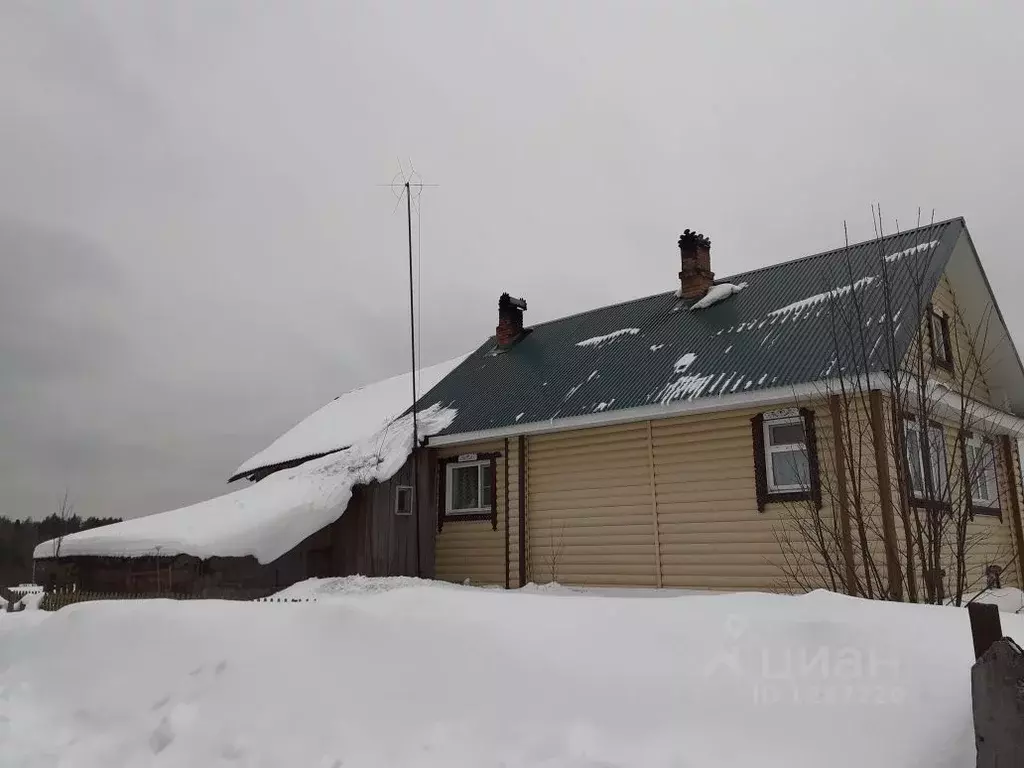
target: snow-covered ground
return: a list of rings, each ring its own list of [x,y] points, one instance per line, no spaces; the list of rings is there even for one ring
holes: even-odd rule
[[[799,597],[747,594],[659,598],[594,596],[557,588],[512,592],[403,580],[319,581],[294,588],[295,596],[317,596],[317,602],[281,603],[134,601],[78,604],[52,614],[35,611],[0,616],[0,765],[70,768],[256,766],[331,768],[358,766],[611,766],[960,767],[974,764],[969,675],[973,658],[967,613],[963,609],[874,603],[820,592]],[[1003,616],[1006,633],[1024,638],[1024,616]]]

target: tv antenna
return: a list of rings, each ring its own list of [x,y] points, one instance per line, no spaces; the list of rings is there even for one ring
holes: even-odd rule
[[[395,212],[404,198],[406,204],[407,226],[409,289],[411,378],[412,382],[413,461],[413,511],[416,533],[415,539],[416,569],[417,577],[421,576],[419,493],[418,486],[418,462],[416,451],[419,439],[417,405],[418,396],[417,387],[417,355],[416,314],[414,294],[414,281],[412,223],[412,204],[415,197],[418,218],[420,209],[419,202],[424,187],[435,187],[439,185],[425,183],[410,161],[407,172],[399,159],[399,170],[392,179],[390,186],[396,198]]]

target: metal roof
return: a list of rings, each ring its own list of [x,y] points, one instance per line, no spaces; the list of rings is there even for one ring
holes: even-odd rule
[[[838,376],[844,371],[874,372],[888,369],[890,360],[903,360],[926,305],[966,224],[958,218],[890,236],[716,280],[746,286],[713,306],[698,310],[670,292],[600,308],[538,325],[512,348],[498,352],[493,336],[418,402],[424,407],[438,402],[458,408],[458,416],[441,435],[455,435],[661,404],[666,407],[686,401],[797,385]]]

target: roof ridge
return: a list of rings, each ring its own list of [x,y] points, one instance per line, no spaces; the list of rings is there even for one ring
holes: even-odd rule
[[[884,236],[872,238],[836,248],[758,267],[747,271],[734,273],[716,280],[716,285],[740,277],[745,277],[782,266],[825,257],[853,248],[877,242],[884,242],[897,237],[903,237],[919,232],[948,225],[957,221],[965,225],[964,216],[958,216]],[[674,291],[664,291],[595,307],[537,323],[531,328],[537,328],[606,310],[656,298],[674,293]]]
[[[878,242],[885,242],[895,238],[902,237],[932,229],[945,226],[957,221],[964,223],[964,217],[960,216],[907,230],[844,245],[833,249],[803,256],[759,267],[743,272],[735,273],[729,278],[750,275],[781,266],[793,264],[834,255],[847,250]]]

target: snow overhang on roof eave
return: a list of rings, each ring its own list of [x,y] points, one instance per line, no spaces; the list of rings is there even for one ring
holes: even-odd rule
[[[492,429],[429,437],[428,444],[435,447],[448,446],[521,435],[552,433],[577,429],[668,418],[680,415],[717,412],[764,406],[790,407],[817,398],[823,399],[839,390],[839,379],[829,379],[790,386],[679,401],[665,405],[659,404],[528,423],[523,423]],[[861,388],[887,390],[890,385],[886,374],[872,374],[860,382]]]

